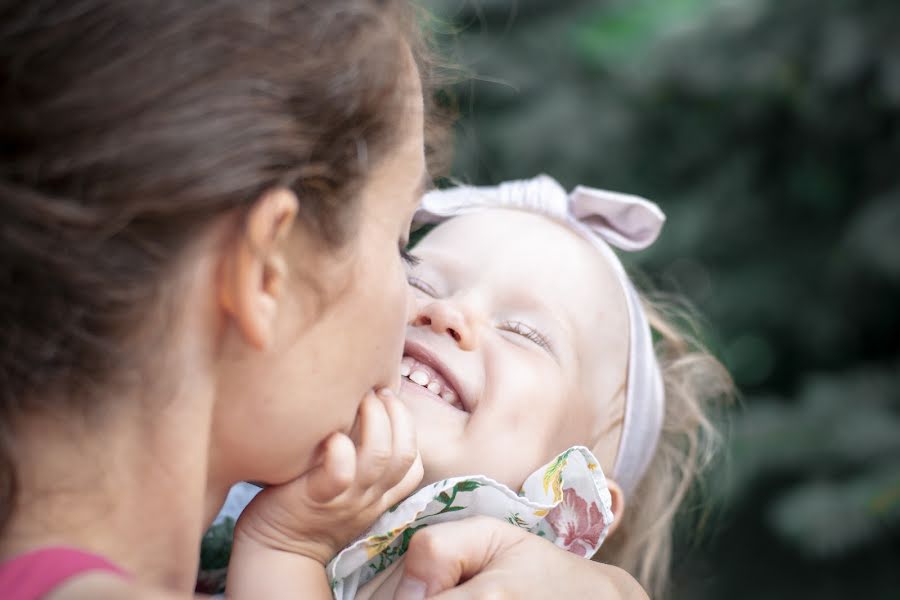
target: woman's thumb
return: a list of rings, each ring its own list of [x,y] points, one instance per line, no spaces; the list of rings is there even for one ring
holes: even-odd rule
[[[452,588],[480,572],[508,545],[512,543],[521,532],[499,520],[486,517],[474,517],[455,522],[433,525],[418,531],[411,540],[405,557],[404,574],[395,594],[395,600],[421,600]]]

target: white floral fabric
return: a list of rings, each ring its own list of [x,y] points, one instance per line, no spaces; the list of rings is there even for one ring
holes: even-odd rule
[[[363,536],[339,553],[328,565],[327,571],[336,600],[352,600],[359,589],[404,554],[415,532],[430,525],[480,515],[498,518],[545,538],[562,548],[589,559],[602,544],[612,520],[611,497],[606,480],[597,460],[587,448],[576,446],[565,451],[529,476],[518,493],[484,475],[451,478],[427,486],[386,512]]]

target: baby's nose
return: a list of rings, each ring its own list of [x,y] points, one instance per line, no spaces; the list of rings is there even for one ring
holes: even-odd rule
[[[421,306],[412,325],[423,327],[430,327],[432,331],[440,335],[448,335],[464,350],[473,350],[477,344],[475,329],[468,321],[463,313],[450,302],[443,300],[433,300]]]

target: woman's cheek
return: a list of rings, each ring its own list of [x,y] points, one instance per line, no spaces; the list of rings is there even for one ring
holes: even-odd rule
[[[393,324],[394,329],[399,340],[398,345],[398,353],[402,350],[402,346],[404,342],[406,325],[409,319],[412,298],[408,281],[406,266],[400,261],[398,261],[393,279],[392,293],[390,295],[390,304],[389,308],[391,316],[390,322]]]
[[[373,309],[371,317],[380,324],[377,328],[380,339],[375,340],[375,345],[383,350],[378,358],[383,364],[385,381],[395,388],[399,387],[399,362],[402,354],[408,311],[409,294],[405,267],[396,255],[396,248],[392,253],[393,263],[377,271],[383,276],[382,280],[373,283],[374,298]]]

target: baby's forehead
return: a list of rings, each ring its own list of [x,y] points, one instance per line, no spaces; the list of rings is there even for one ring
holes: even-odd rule
[[[423,239],[417,251],[426,262],[432,260],[462,285],[468,282],[490,289],[510,301],[532,299],[566,315],[578,336],[596,337],[596,328],[618,326],[626,310],[623,292],[610,263],[594,245],[567,226],[541,215],[511,209],[490,209],[453,218],[439,225]]]

